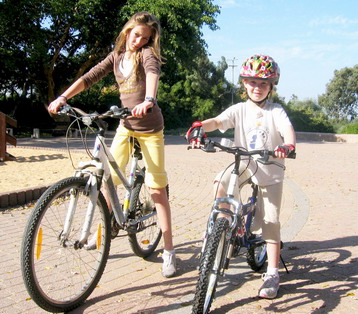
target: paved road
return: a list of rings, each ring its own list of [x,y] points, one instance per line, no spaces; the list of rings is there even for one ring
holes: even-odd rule
[[[282,210],[283,238],[286,243],[283,254],[291,274],[281,269],[281,287],[277,300],[262,300],[255,297],[261,283],[260,274],[251,272],[243,258],[234,259],[228,272],[219,285],[217,296],[212,307],[212,313],[265,313],[269,312],[302,313],[354,313],[358,307],[358,293],[357,289],[358,271],[357,227],[358,223],[357,203],[358,195],[356,184],[358,171],[355,160],[358,144],[302,142],[298,144],[298,160],[288,162],[287,178],[284,185],[284,205]],[[104,274],[98,286],[85,304],[71,313],[189,313],[196,282],[198,258],[201,243],[201,239],[211,202],[212,177],[230,160],[225,154],[207,154],[196,150],[187,151],[182,139],[175,137],[167,137],[166,155],[171,191],[170,199],[173,213],[174,235],[178,259],[178,276],[170,279],[162,278],[160,273],[161,261],[158,250],[147,261],[132,255],[126,238],[116,239],[112,242],[110,257]],[[22,234],[29,210],[20,208],[1,213],[0,228],[0,251],[1,255],[0,288],[1,292],[0,313],[43,313],[29,298],[21,279],[19,253]],[[28,145],[35,145],[30,140]]]

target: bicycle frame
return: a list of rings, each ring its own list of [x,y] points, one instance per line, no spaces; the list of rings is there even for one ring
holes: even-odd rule
[[[92,153],[93,156],[91,161],[80,162],[78,168],[75,173],[75,176],[82,176],[89,175],[86,191],[90,196],[90,202],[87,209],[85,219],[83,224],[81,236],[78,245],[81,247],[86,243],[90,233],[90,228],[92,224],[93,215],[101,186],[102,180],[108,195],[108,197],[116,220],[120,227],[124,228],[127,221],[131,195],[134,184],[135,175],[137,171],[144,176],[144,173],[137,163],[140,157],[140,149],[134,145],[130,165],[130,170],[128,180],[119,168],[114,158],[105,142],[104,130],[100,130],[96,137]],[[67,240],[77,202],[77,195],[72,194],[68,211],[64,225],[64,229],[61,238],[62,243]],[[126,190],[125,197],[122,208],[111,176],[109,164],[113,168],[116,174],[117,174]],[[144,220],[150,218],[153,214],[149,214],[144,217],[129,222],[129,225],[134,225],[140,220]],[[93,167],[97,170],[87,170]]]
[[[221,213],[230,216],[232,220],[230,227],[230,232],[236,231],[239,225],[239,220],[246,216],[251,212],[253,212],[253,207],[256,201],[257,187],[254,196],[250,198],[250,202],[247,204],[243,204],[240,197],[240,188],[236,199],[235,196],[235,191],[236,191],[240,174],[239,171],[241,159],[239,154],[235,154],[235,162],[234,167],[231,173],[230,178],[229,184],[227,190],[227,196],[225,197],[215,199],[213,206],[213,209],[210,215],[208,229],[209,233],[211,233],[211,230],[217,217]],[[229,210],[224,208],[220,208],[220,204],[226,204],[230,206],[234,210]]]
[[[224,254],[225,258],[220,264],[221,274],[223,274],[224,269],[228,269],[229,262],[234,253],[238,254],[241,248],[244,247],[249,248],[254,245],[263,242],[262,237],[250,239],[251,234],[250,229],[257,199],[258,186],[249,179],[248,184],[251,184],[253,192],[248,201],[245,205],[241,200],[240,193],[241,189],[240,186],[235,197],[235,192],[238,186],[240,173],[241,154],[235,152],[235,160],[234,167],[231,173],[228,187],[226,193],[226,197],[216,198],[213,205],[208,221],[207,228],[207,235],[211,234],[216,220],[219,214],[231,217],[231,223],[226,237],[228,245]],[[206,238],[203,244],[202,252],[204,251],[206,243]],[[213,147],[209,147],[208,152],[213,152]],[[228,204],[230,209],[226,209]],[[224,203],[225,207],[221,208]]]

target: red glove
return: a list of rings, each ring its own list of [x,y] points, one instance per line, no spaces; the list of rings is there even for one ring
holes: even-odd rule
[[[187,132],[185,137],[189,144],[193,142],[193,141],[196,143],[204,144],[204,138],[208,137],[207,136],[204,131],[202,127],[202,122],[198,121],[195,121]]]
[[[282,153],[284,154],[284,158],[289,157],[295,153],[295,146],[292,144],[283,144],[285,145],[280,145],[275,148],[275,152]]]

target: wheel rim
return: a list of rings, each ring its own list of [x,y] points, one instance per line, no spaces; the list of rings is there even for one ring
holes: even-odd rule
[[[136,231],[135,235],[137,244],[143,252],[152,251],[154,246],[156,247],[160,239],[161,230],[159,225],[154,202],[146,185],[142,185],[142,187],[139,193],[139,197],[137,207],[137,211],[135,215],[136,218],[140,218],[146,215],[154,214],[149,218],[143,221],[138,223],[136,227]]]
[[[82,225],[84,220],[84,213],[87,208],[88,198],[84,196],[80,193],[76,209],[76,213],[72,224],[68,240],[65,244],[61,244],[60,240],[67,211],[67,205],[69,201],[69,197],[65,192],[65,195],[58,195],[54,201],[46,208],[42,215],[41,220],[33,238],[31,261],[32,265],[34,280],[41,296],[54,304],[65,305],[75,301],[85,294],[88,288],[94,281],[103,258],[105,243],[105,217],[96,209],[93,219],[91,234],[95,234],[96,231],[100,230],[99,237],[100,239],[96,241],[99,248],[89,251],[76,247],[76,242],[79,239]],[[41,246],[37,245],[41,238]]]
[[[265,261],[266,251],[267,250],[266,243],[263,243],[265,244],[259,246],[255,248],[255,259],[257,264],[259,265],[261,264]]]

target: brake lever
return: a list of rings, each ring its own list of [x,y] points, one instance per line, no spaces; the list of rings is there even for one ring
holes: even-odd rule
[[[214,142],[210,141],[208,143],[204,143],[206,144],[201,148],[204,152],[213,153],[218,151],[215,149]]]
[[[264,165],[275,165],[283,169],[284,171],[286,168],[286,167],[280,163],[279,163],[275,161],[269,161],[264,159],[266,158],[260,158],[256,159],[257,161],[258,162],[259,162]]]
[[[129,117],[127,116],[131,116],[131,109],[127,108],[120,108],[117,106],[111,106],[109,111],[106,113],[108,113],[110,117],[114,118],[118,118],[123,119]]]
[[[61,106],[59,111],[56,113],[59,115],[67,115],[67,113],[71,110],[71,106],[69,105],[63,105],[65,106]]]

